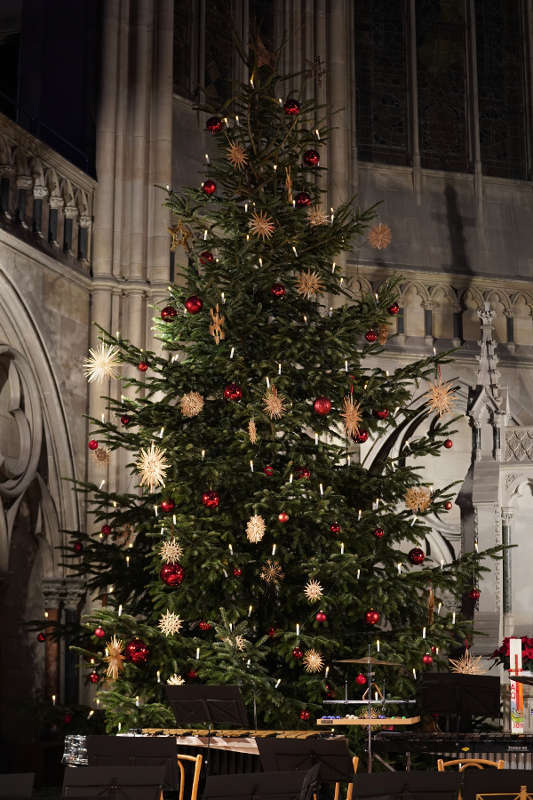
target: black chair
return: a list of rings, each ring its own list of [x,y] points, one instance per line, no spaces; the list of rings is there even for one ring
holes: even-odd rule
[[[164,788],[176,791],[178,784],[177,748],[175,737],[146,737],[90,735],[87,739],[87,754],[89,767],[110,767],[114,766],[151,767],[163,766],[165,770],[164,777]]]
[[[162,800],[165,771],[165,766],[149,767],[129,767],[109,766],[107,767],[66,767],[65,772],[62,795],[64,799],[81,800]]]
[[[478,797],[482,800],[487,796],[487,800],[513,800],[518,797],[522,800],[533,800],[533,770],[506,769],[508,770],[491,770],[487,772],[483,770],[469,770],[464,773],[463,800],[474,800]]]
[[[437,773],[411,771],[404,773],[392,773],[358,774],[355,781],[354,797],[366,800],[457,800],[461,784],[462,774],[456,773]]]
[[[357,756],[352,756],[348,748],[345,737],[333,737],[335,738],[302,740],[296,739],[257,739],[257,743],[262,766],[264,771],[297,770],[308,770],[315,765],[319,765],[319,783],[335,783],[334,800],[338,800],[341,782],[349,783],[346,800],[351,800],[353,788],[353,783],[359,760]]]
[[[12,773],[10,774],[4,774],[0,775],[0,797],[3,800],[27,800],[32,796],[35,773]]]
[[[307,771],[275,772],[211,776],[207,778],[206,785],[203,795],[203,800],[310,800],[317,789],[319,767],[318,765]]]

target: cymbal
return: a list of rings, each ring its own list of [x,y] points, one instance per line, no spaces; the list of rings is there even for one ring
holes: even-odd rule
[[[375,658],[371,656],[367,656],[362,658],[356,659],[351,659],[335,660],[334,663],[357,664],[375,665],[384,666],[402,666],[401,662],[395,662],[383,661]]]

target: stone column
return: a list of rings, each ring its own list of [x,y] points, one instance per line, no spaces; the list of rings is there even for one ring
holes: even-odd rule
[[[503,555],[503,572],[502,599],[504,623],[504,634],[509,636],[512,619],[512,585],[511,562],[511,552],[508,548]],[[512,541],[512,526],[513,510],[509,508],[502,508],[502,544],[506,546],[510,545]]]
[[[86,592],[86,588],[78,577],[67,577],[63,583],[65,624],[76,624],[79,620],[79,607],[85,596]],[[74,704],[79,702],[80,686],[81,677],[78,670],[79,656],[70,650],[67,641],[67,645],[64,656],[64,702]]]

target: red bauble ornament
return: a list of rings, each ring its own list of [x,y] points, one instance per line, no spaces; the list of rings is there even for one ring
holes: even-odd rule
[[[332,406],[332,404],[328,397],[321,396],[316,398],[313,404],[313,409],[319,416],[324,416],[330,413]]]
[[[353,436],[355,442],[360,444],[364,443],[368,440],[369,436],[369,434],[367,430],[359,430],[358,434],[354,437]]]
[[[433,663],[433,659],[430,653],[427,653],[423,655],[422,660],[423,664],[426,665],[430,665]]]
[[[292,98],[287,98],[284,104],[284,110],[287,115],[295,116],[299,114],[300,110],[300,103],[296,99]]]
[[[315,616],[315,620],[319,623],[323,623],[327,620],[327,615],[322,611],[318,611]]]
[[[184,571],[180,564],[164,564],[160,571],[160,578],[165,584],[171,588],[176,588],[182,583],[184,575]]]
[[[371,329],[365,333],[365,338],[369,343],[373,343],[377,341],[378,337],[378,335],[376,331],[372,329]]]
[[[335,534],[336,534],[340,533],[341,529],[341,525],[337,522],[334,522],[330,524],[330,531]]]
[[[447,511],[451,510],[453,506],[452,502],[450,501],[446,501],[445,506],[444,506]]]
[[[444,448],[449,449],[451,449],[453,446],[453,441],[450,439],[446,439],[443,443]]]
[[[46,636],[43,632],[39,632],[41,633],[38,633],[36,639],[41,643],[45,642],[46,638]]]
[[[373,414],[376,418],[381,420],[389,418],[388,417],[389,413],[388,409],[380,409],[378,410],[374,410]]]
[[[292,656],[297,660],[301,660],[303,657],[303,652],[300,647],[295,647],[292,651]]]
[[[202,191],[208,196],[213,195],[216,190],[216,184],[214,180],[208,179],[202,183]]]
[[[310,150],[305,151],[303,155],[303,160],[306,165],[311,167],[315,167],[319,166],[320,157],[319,152],[313,149],[308,149]]]
[[[206,127],[209,132],[213,134],[217,133],[221,130],[223,126],[223,122],[221,118],[217,116],[212,116],[207,119],[206,123]]]
[[[417,565],[421,564],[425,561],[426,556],[423,550],[419,547],[415,547],[410,550],[408,554],[408,557],[412,564]]]
[[[394,302],[393,304],[389,306],[387,310],[390,315],[396,315],[400,312],[400,307],[398,303]]]
[[[72,720],[72,714],[71,714],[67,712],[67,713],[64,714],[64,723],[66,724],[70,724]]]
[[[200,621],[199,626],[200,630],[205,631],[207,631],[211,629],[212,627],[210,623],[205,621]]]
[[[104,629],[100,626],[98,626],[93,632],[96,637],[101,639],[105,638],[106,634]]]
[[[98,683],[99,679],[99,677],[98,673],[94,672],[91,672],[88,677],[90,682],[94,684]]]
[[[202,504],[208,508],[215,508],[219,506],[220,500],[219,494],[215,491],[209,490],[202,494]]]
[[[268,630],[267,635],[271,638],[273,638],[276,634],[276,629],[272,627],[271,626]]]
[[[160,508],[164,513],[168,513],[172,511],[175,507],[175,505],[172,499],[163,499],[160,504]]]
[[[142,372],[146,372],[148,368],[148,364],[145,362],[139,362],[139,364],[137,366],[138,370]]]
[[[299,715],[300,719],[304,721],[308,721],[310,717],[310,712],[306,710],[301,710],[299,713]]]
[[[274,297],[279,298],[284,297],[286,293],[286,290],[284,285],[280,283],[274,283],[271,288],[271,293]]]
[[[355,683],[361,686],[366,685],[367,681],[367,678],[361,673],[360,673],[356,676],[355,681]]]
[[[135,638],[126,644],[124,651],[125,659],[138,666],[145,665],[148,661],[150,654],[150,649],[141,639]]]
[[[120,418],[121,424],[125,426],[129,425],[131,421],[131,417],[129,415],[125,414],[122,414]]]
[[[177,310],[172,306],[165,306],[161,311],[160,315],[162,320],[167,321],[171,320],[177,316]]]
[[[373,533],[376,538],[382,538],[385,534],[385,532],[383,528],[377,527],[378,528],[374,529]]]
[[[298,467],[295,474],[297,479],[309,479],[311,474],[309,468],[305,467]]]
[[[372,625],[377,624],[380,620],[380,613],[373,609],[369,609],[365,614],[365,620],[367,624]]]
[[[268,465],[266,465],[263,470],[263,471],[265,475],[270,477],[271,476],[274,474],[274,469],[272,466]]]
[[[105,536],[109,535],[111,532],[111,526],[107,524],[104,524],[101,528],[101,534]]]
[[[215,260],[212,252],[206,250],[201,253],[200,252],[199,258],[201,263],[205,265],[206,264],[211,263]]]
[[[198,313],[203,307],[203,302],[201,298],[195,295],[193,295],[186,299],[185,303],[185,307],[188,312],[193,315]]]
[[[481,593],[479,589],[475,588],[470,591],[469,596],[469,597],[475,601],[477,601],[480,599]]]
[[[280,512],[278,515],[278,521],[281,523],[285,523],[289,521],[289,515],[285,512]]]
[[[242,569],[238,567],[234,567],[232,572],[234,577],[241,577],[242,573]]]
[[[97,440],[96,440],[93,439],[88,442],[88,448],[93,451],[94,451],[97,449],[98,449],[99,444]]]
[[[187,672],[187,678],[191,679],[192,680],[196,679],[198,677],[198,673],[193,669],[192,669]]]
[[[238,384],[234,383],[229,383],[224,388],[224,399],[227,400],[239,401],[242,397],[242,389]]]
[[[301,192],[296,195],[295,200],[295,204],[297,208],[307,207],[311,205],[311,196],[306,192]]]
[[[77,553],[81,553],[83,550],[83,545],[81,541],[76,541],[73,546],[74,551]]]

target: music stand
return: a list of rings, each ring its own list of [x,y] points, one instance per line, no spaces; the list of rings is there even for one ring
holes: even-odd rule
[[[196,724],[206,724],[210,727],[217,724],[236,725],[242,728],[247,728],[249,723],[239,687],[230,685],[207,686],[203,685],[189,685],[177,686],[171,685],[166,687],[167,697],[175,716],[178,727]]]
[[[66,767],[63,785],[62,797],[80,800],[133,800],[162,800],[162,792],[165,774],[165,767],[112,767]]]
[[[489,800],[513,800],[517,797],[522,797],[521,787],[526,787],[525,798],[533,795],[533,770],[525,770],[513,769],[488,771],[472,769],[464,771],[464,786],[462,794],[464,800],[474,800],[478,794],[481,798]]]
[[[3,800],[28,800],[32,796],[35,773],[12,773],[0,775],[0,797]]]
[[[413,771],[405,773],[400,772],[364,774],[358,775],[355,783],[354,798],[361,798],[361,800],[402,800],[407,797],[411,800],[457,800],[462,774],[456,772],[442,773],[418,772]]]
[[[451,715],[456,717],[456,730],[467,731],[471,728],[471,715],[477,715],[487,717],[500,717],[500,684],[499,677],[480,675],[473,675],[446,673],[427,673],[422,674],[421,689],[421,704],[425,712],[446,715],[448,722],[448,730]]]
[[[154,767],[163,766],[165,770],[164,784],[166,789],[175,790],[178,784],[177,759],[176,741],[174,737],[145,737],[121,736],[88,735],[87,740],[87,746],[88,766],[93,767],[101,766],[106,767],[110,766]]]
[[[213,776],[208,776],[202,800],[310,800],[317,788],[319,766],[317,765],[308,771],[274,772]]]
[[[308,770],[318,764],[320,782],[333,782],[352,781],[354,777],[353,761],[344,736],[331,739],[305,740],[289,739],[256,739],[263,771],[281,771]]]

